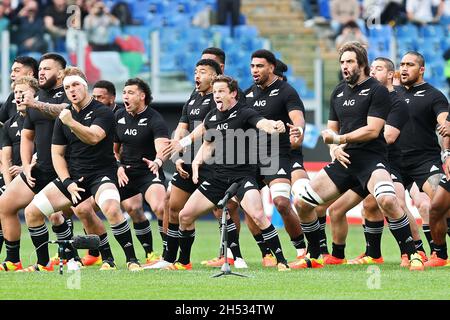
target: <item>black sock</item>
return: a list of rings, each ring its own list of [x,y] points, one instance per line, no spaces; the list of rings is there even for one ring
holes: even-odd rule
[[[320,256],[321,252],[320,242],[322,238],[319,221],[318,219],[314,221],[309,223],[301,223],[301,226],[305,236],[308,242],[308,252],[310,253],[310,257],[313,258],[317,258]]]
[[[163,248],[163,257],[165,253],[165,252],[167,248],[167,235],[164,233],[163,228],[163,220],[159,220],[158,218],[158,227],[160,235],[162,240]]]
[[[381,257],[381,240],[384,227],[384,220],[378,221],[370,221],[366,219],[365,222],[365,233],[367,241],[367,255],[371,257],[376,259]]]
[[[235,260],[237,258],[242,258],[242,254],[241,254],[238,235],[236,226],[232,219],[230,218],[227,222],[227,230],[228,244],[227,244],[231,251]]]
[[[400,219],[394,220],[388,219],[389,224],[389,228],[396,239],[402,253],[406,253],[409,257],[416,252],[413,239],[411,233],[410,227],[409,220],[405,213]]]
[[[0,225],[0,253],[1,253],[4,241],[3,230],[2,232],[1,222]]]
[[[261,230],[264,241],[271,250],[274,255],[276,258],[278,263],[287,263],[287,262],[283,254],[281,247],[281,245],[278,234],[276,230],[272,224],[267,228],[263,230]]]
[[[37,263],[43,266],[47,266],[49,262],[49,254],[48,249],[49,233],[46,225],[44,224],[37,227],[30,227],[28,228],[34,247],[35,245],[37,256]]]
[[[163,257],[165,261],[172,263],[176,261],[179,245],[179,224],[175,224],[169,223],[168,227],[167,238],[167,249],[164,256]]]
[[[341,245],[335,244],[333,241],[332,246],[332,256],[333,256],[340,259],[344,259],[345,257],[345,244]]]
[[[427,224],[423,224],[422,227],[423,231],[428,243],[430,248],[430,252],[433,252],[434,250],[434,243],[431,235],[430,226]]]
[[[271,254],[270,247],[269,249],[267,245],[265,242],[263,237],[261,233],[258,234],[253,236],[258,246],[259,247],[263,258],[268,254]]]
[[[98,248],[98,250],[102,257],[102,261],[109,260],[115,261],[114,260],[110,246],[108,239],[107,233],[105,233],[99,236],[100,240],[99,250]]]
[[[365,256],[368,256],[368,246],[369,248],[368,242],[368,238],[365,224],[362,224],[364,236],[365,238],[366,247],[365,248]]]
[[[297,238],[293,239],[291,239],[291,242],[296,249],[302,249],[306,248],[305,237],[303,233],[301,233]]]
[[[142,245],[145,251],[146,255],[152,252],[153,252],[153,246],[152,235],[150,223],[147,218],[145,221],[133,224],[136,236]]]
[[[126,256],[126,260],[128,263],[131,259],[136,260],[136,258],[133,244],[132,235],[127,220],[124,220],[123,222],[115,225],[111,225],[113,235],[119,243],[123,250]]]
[[[448,218],[446,219],[447,223],[447,234],[450,238],[450,218]]]
[[[88,255],[95,256],[93,257],[97,257],[101,254],[100,253],[98,249],[88,249]],[[87,235],[87,233],[85,229],[83,229],[84,234]]]
[[[190,258],[191,250],[193,243],[195,239],[195,229],[191,230],[179,230],[179,243],[180,253],[179,257],[178,262],[185,265],[190,263]]]
[[[53,232],[55,233],[58,240],[71,240],[73,236],[73,235],[69,226],[67,222],[67,220],[65,220],[61,225],[57,226],[53,225],[52,228]],[[75,250],[72,246],[71,244],[65,244],[64,247],[64,252],[62,257],[59,257],[63,259],[69,260],[75,257]]]
[[[9,241],[6,239],[5,238],[6,256],[5,261],[10,261],[14,263],[21,261],[20,260],[20,239],[17,241]]]
[[[442,259],[447,260],[448,258],[447,251],[447,247],[445,242],[443,245],[436,245],[435,243],[434,247],[437,257],[438,257]]]
[[[421,251],[425,252],[425,251],[422,240],[416,240],[418,241],[414,241],[416,251]]]
[[[323,254],[329,254],[329,252],[327,246],[327,238],[325,230],[326,226],[326,216],[322,217],[318,217],[319,222],[320,226],[320,253]]]

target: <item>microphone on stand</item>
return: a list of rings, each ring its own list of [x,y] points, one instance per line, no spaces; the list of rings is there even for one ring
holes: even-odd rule
[[[52,240],[48,243],[64,245],[71,244],[76,249],[97,249],[100,245],[100,240],[98,235],[77,235],[79,236],[75,236],[70,240]]]
[[[235,182],[226,190],[225,195],[218,203],[217,206],[219,209],[223,209],[224,205],[225,207],[229,199],[233,197],[236,193],[239,185],[237,182]]]

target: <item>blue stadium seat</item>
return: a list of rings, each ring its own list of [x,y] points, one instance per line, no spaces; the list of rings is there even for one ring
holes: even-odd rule
[[[245,37],[250,38],[257,37],[259,34],[259,32],[256,26],[250,25],[239,25],[234,28],[234,34],[236,38],[240,38]]]
[[[368,29],[369,31],[369,37],[378,38],[390,38],[392,35],[392,27],[389,25],[375,25]]]
[[[424,25],[426,26],[422,26],[420,30],[423,37],[426,38],[436,38],[436,37],[441,39],[441,38],[445,37],[445,31],[443,27],[444,26],[438,25]]]
[[[415,39],[419,38],[419,33],[418,29],[415,25],[411,24],[408,24],[404,25],[400,25],[396,27],[396,36],[399,38],[410,38]]]
[[[231,30],[229,26],[221,25],[212,25],[208,30],[209,36],[212,37],[217,33],[223,38],[224,37],[230,37],[231,35]]]

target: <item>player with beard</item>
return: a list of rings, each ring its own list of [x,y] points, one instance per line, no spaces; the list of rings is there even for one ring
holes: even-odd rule
[[[254,81],[254,85],[245,91],[247,106],[255,110],[262,116],[271,120],[280,120],[289,125],[290,134],[296,138],[291,146],[289,133],[280,133],[277,150],[270,150],[275,147],[272,140],[262,135],[258,141],[258,150],[265,150],[266,154],[262,155],[258,152],[260,159],[260,188],[265,184],[269,186],[273,202],[283,220],[285,228],[290,237],[292,243],[296,249],[299,257],[304,254],[304,237],[298,216],[291,206],[290,198],[291,188],[291,169],[290,152],[291,148],[299,148],[301,144],[301,138],[305,124],[303,103],[295,90],[287,83],[281,80],[273,73],[276,65],[276,59],[273,53],[267,50],[262,49],[253,52],[251,59],[251,71]],[[262,234],[253,235],[256,241],[260,244]]]
[[[400,206],[397,199],[394,186],[387,168],[386,145],[382,131],[391,106],[388,90],[376,80],[369,77],[369,68],[366,50],[357,42],[347,43],[339,50],[341,69],[344,79],[332,93],[330,104],[330,116],[328,122],[328,129],[322,132],[324,143],[332,145],[347,144],[344,149],[347,156],[341,156],[321,170],[305,187],[293,189],[294,202],[302,223],[302,228],[308,241],[308,248],[309,256],[298,262],[300,268],[323,268],[323,262],[320,258],[320,239],[319,234],[320,226],[313,208],[336,198],[341,194],[354,187],[360,186],[374,196],[383,213],[387,218],[392,232],[403,252],[407,253],[410,260],[410,270],[424,270],[421,256],[416,251],[412,237],[408,218]],[[344,159],[350,160],[348,164]]]
[[[136,200],[136,195],[142,195],[157,217],[160,229],[163,246],[166,240],[162,228],[164,209],[164,202],[160,200],[165,198],[166,193],[164,172],[162,168],[162,159],[156,157],[158,151],[162,150],[169,142],[168,129],[162,116],[150,106],[152,98],[150,89],[146,83],[138,78],[128,79],[123,90],[123,99],[125,108],[118,110],[115,114],[115,120],[116,126],[115,131],[114,152],[119,165],[117,172],[121,202],[123,207],[129,214],[133,221],[136,234],[145,251],[147,264],[152,264],[161,259],[153,250],[153,240],[149,221],[143,212],[141,197]],[[134,203],[139,204],[138,210],[129,210]]]
[[[420,191],[424,191],[429,198],[423,206],[430,208],[429,199],[433,199],[434,194],[438,187],[443,174],[441,156],[441,149],[436,134],[436,126],[444,127],[448,112],[448,101],[440,91],[424,81],[425,61],[420,53],[412,51],[406,53],[402,58],[400,65],[400,71],[401,91],[408,106],[410,114],[410,118],[404,128],[400,137],[400,145],[403,159],[401,167],[401,173],[406,187],[415,182]],[[431,235],[428,224],[429,212],[421,212],[424,221],[423,230],[433,251]],[[450,147],[450,137],[444,137],[442,143],[444,150]]]
[[[367,243],[366,252],[355,259],[348,261],[348,264],[380,264],[384,262],[381,252],[381,237],[384,225],[384,217],[378,206],[374,197],[361,187],[357,187],[347,191],[328,208],[331,221],[331,229],[333,237],[333,253],[323,259],[325,264],[346,264],[344,251],[348,228],[345,214],[363,200],[363,208],[362,213],[364,220],[363,226],[365,238]],[[384,127],[384,137],[388,145],[388,157],[389,169],[394,185],[396,194],[401,207],[408,216],[416,249],[425,262],[426,257],[420,237],[418,227],[413,216],[406,206],[405,195],[405,189],[402,183],[399,167],[402,161],[401,152],[398,146],[398,138],[403,127],[409,118],[407,104],[395,90],[392,82],[395,69],[392,61],[383,57],[378,57],[372,62],[370,76],[377,80],[388,89],[392,105]],[[351,162],[344,150],[346,146],[340,145],[333,148],[330,152],[333,159],[339,158],[345,167]]]
[[[126,255],[127,269],[131,271],[138,271],[142,270],[135,255],[130,228],[120,208],[120,196],[116,186],[116,161],[113,154],[114,116],[111,110],[94,99],[89,95],[87,82],[84,74],[77,68],[67,68],[62,75],[64,79],[64,89],[71,104],[61,112],[55,123],[51,148],[51,155],[58,177],[44,187],[34,198],[25,210],[26,221],[29,228],[39,228],[45,224],[45,216],[49,217],[53,212],[74,206],[93,196],[96,203],[111,224],[112,232]],[[29,266],[24,271],[37,271],[42,270],[48,261],[48,252],[47,239],[41,237],[33,243],[37,249],[38,260],[36,265]],[[111,268],[115,268],[114,262],[109,260],[113,256],[101,250],[104,264],[111,262]],[[69,161],[64,157],[68,148],[68,155]]]
[[[27,109],[21,134],[20,150],[23,172],[14,178],[5,192],[0,198],[0,215],[3,222],[5,241],[9,241],[12,251],[8,256],[19,259],[20,237],[21,232],[18,211],[30,203],[33,198],[52,178],[56,177],[51,160],[50,149],[50,138],[53,130],[54,118],[63,107],[67,106],[66,99],[62,86],[61,74],[66,62],[62,56],[50,53],[41,57],[39,64],[39,90],[36,100],[32,91],[22,93],[21,102]],[[72,231],[61,213],[56,213],[51,217],[52,227],[59,240],[67,240],[72,238]],[[44,225],[37,229],[29,229],[33,241],[40,237],[48,237],[48,228]],[[76,251],[68,245],[67,250],[67,257],[73,259],[76,255]],[[32,161],[34,152],[37,152],[37,161]],[[52,270],[51,265],[44,265],[43,269]]]
[[[238,89],[237,82],[228,76],[218,76],[213,81],[213,94],[216,105],[216,109],[209,112],[206,116],[204,122],[205,131],[204,140],[192,163],[192,179],[194,183],[200,183],[199,187],[192,193],[184,207],[180,212],[179,221],[180,221],[179,234],[180,255],[177,262],[171,265],[168,269],[175,270],[191,270],[190,254],[195,235],[195,222],[197,218],[214,208],[231,184],[238,183],[237,196],[243,209],[254,219],[262,231],[265,240],[270,246],[278,261],[278,271],[285,271],[290,270],[284,257],[278,235],[275,229],[264,214],[261,197],[258,188],[256,178],[257,169],[256,158],[252,165],[250,146],[251,141],[256,139],[256,131],[251,137],[247,137],[247,129],[257,128],[271,134],[276,132],[280,133],[285,131],[285,127],[282,121],[266,120],[256,112],[243,106],[237,99]],[[215,175],[202,181],[199,180],[199,168],[212,157],[213,150],[215,154]],[[243,143],[237,143],[237,130],[242,132],[247,138]]]

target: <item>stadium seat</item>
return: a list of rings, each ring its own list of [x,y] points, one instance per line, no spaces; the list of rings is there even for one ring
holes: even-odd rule
[[[424,25],[426,26],[422,26],[420,30],[423,37],[426,38],[437,38],[441,39],[441,38],[445,37],[445,32],[443,26],[439,25]]]
[[[212,25],[208,30],[209,36],[212,37],[216,34],[219,34],[222,38],[225,37],[230,37],[231,35],[231,30],[229,26],[219,25]]]
[[[244,37],[249,38],[257,37],[259,34],[259,32],[256,26],[248,25],[239,25],[234,27],[234,34],[236,38],[240,38]]]
[[[379,25],[381,24],[373,26],[367,30],[369,30],[369,37],[377,38],[381,38],[390,39],[393,33],[392,28],[390,25]]]
[[[396,35],[398,38],[402,38],[415,39],[419,38],[419,34],[418,29],[415,25],[409,24],[405,24],[407,25],[400,25],[396,27]]]

